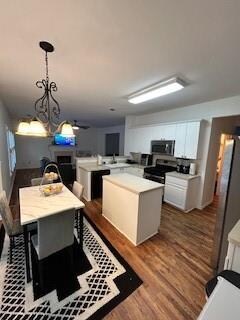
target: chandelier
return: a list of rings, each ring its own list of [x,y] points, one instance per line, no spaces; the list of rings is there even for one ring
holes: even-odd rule
[[[54,51],[53,45],[42,40],[39,44],[40,48],[44,50],[45,54],[46,78],[36,82],[37,87],[43,90],[43,94],[40,98],[36,100],[35,105],[35,117],[21,120],[18,127],[16,134],[21,135],[29,136],[46,137],[52,137],[56,133],[60,133],[67,136],[74,136],[72,125],[67,121],[59,122],[60,114],[60,109],[58,101],[54,98],[53,93],[57,91],[57,86],[55,82],[49,80],[48,65],[48,53]]]

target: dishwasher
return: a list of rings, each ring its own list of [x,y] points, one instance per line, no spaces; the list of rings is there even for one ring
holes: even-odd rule
[[[102,193],[103,185],[102,176],[111,174],[110,173],[110,170],[101,170],[97,171],[93,171],[91,174],[91,199],[101,198],[102,197]]]

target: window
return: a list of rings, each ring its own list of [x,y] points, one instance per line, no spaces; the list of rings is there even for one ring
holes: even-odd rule
[[[15,140],[13,132],[6,127],[7,135],[8,154],[9,163],[10,175],[12,175],[15,169],[16,163],[16,157],[15,144]]]

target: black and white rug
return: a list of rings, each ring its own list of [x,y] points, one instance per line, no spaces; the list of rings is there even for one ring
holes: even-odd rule
[[[23,241],[23,237],[19,236],[16,240],[16,246],[14,250],[12,264],[9,263],[9,240],[6,235],[0,265],[0,319],[5,320],[25,320],[29,319],[40,320],[101,319],[142,284],[141,280],[133,270],[111,245],[101,233],[84,217],[84,244],[83,251],[79,250],[77,241],[75,241],[74,248],[73,268],[70,273],[68,258],[59,262],[60,257],[54,257],[55,262],[48,260],[47,262],[44,290],[39,288],[38,270],[37,265],[34,261],[34,255],[32,251],[32,267],[33,279],[30,283],[26,284],[25,275],[25,255]],[[52,264],[52,274],[50,264]],[[47,276],[51,278],[47,280]]]

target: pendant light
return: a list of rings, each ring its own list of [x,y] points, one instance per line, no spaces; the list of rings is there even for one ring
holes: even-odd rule
[[[18,129],[16,133],[16,134],[21,135],[28,135],[29,131],[30,124],[27,120],[23,120],[19,123],[18,128]]]
[[[57,132],[58,132],[65,136],[75,136],[74,133],[72,125],[67,121],[63,121],[59,126]]]
[[[46,78],[36,82],[37,87],[43,90],[43,94],[40,98],[36,100],[35,104],[35,108],[36,116],[28,122],[24,120],[19,123],[18,130],[16,134],[20,135],[24,135],[40,137],[49,137],[53,136],[57,132],[58,132],[64,135],[68,135],[75,136],[70,122],[64,121],[59,124],[60,113],[60,109],[58,101],[54,97],[53,93],[57,91],[57,86],[55,82],[49,80],[48,65],[48,53],[55,51],[53,45],[45,41],[41,41],[39,44],[40,47],[45,53]]]

